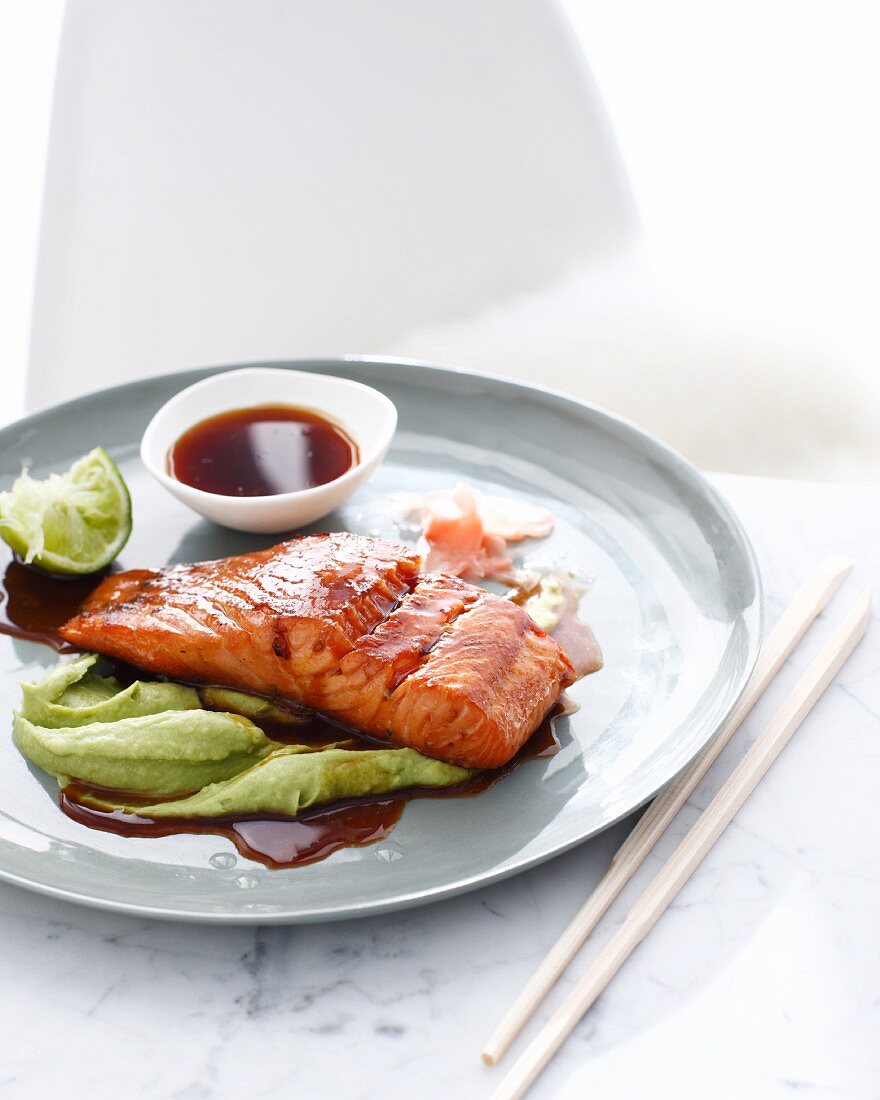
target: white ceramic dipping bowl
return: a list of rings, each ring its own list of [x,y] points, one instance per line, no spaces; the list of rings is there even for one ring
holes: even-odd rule
[[[209,520],[233,529],[256,533],[277,533],[305,526],[330,513],[352,494],[386,456],[397,425],[397,411],[393,403],[379,391],[359,383],[341,378],[285,369],[254,367],[214,375],[181,391],[160,408],[145,429],[139,454],[150,473],[179,500]],[[287,404],[314,411],[342,427],[358,445],[359,461],[342,476],[321,486],[276,495],[241,497],[210,493],[183,483],[168,473],[168,451],[183,433],[204,419],[228,411],[270,404]]]

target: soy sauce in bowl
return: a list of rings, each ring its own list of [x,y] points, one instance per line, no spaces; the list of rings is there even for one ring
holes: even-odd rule
[[[312,410],[284,404],[273,404],[231,410],[200,421],[181,435],[168,451],[168,473],[177,480],[205,492],[227,496],[256,497],[289,493],[324,485],[340,477],[359,462],[358,446],[343,428]]]
[[[256,366],[212,373],[175,394],[154,413],[141,438],[140,456],[149,473],[177,500],[205,518],[232,529],[262,534],[288,532],[310,525],[340,508],[376,470],[391,446],[398,420],[395,404],[383,392],[351,379],[312,371]]]

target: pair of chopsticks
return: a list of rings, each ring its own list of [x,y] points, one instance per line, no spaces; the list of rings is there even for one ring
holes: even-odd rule
[[[616,933],[495,1091],[491,1100],[517,1100],[524,1095],[635,948],[656,923],[749,796],[863,637],[870,617],[871,589],[866,589],[738,765],[628,915]],[[690,766],[655,799],[613,858],[609,868],[498,1026],[482,1052],[483,1061],[493,1066],[510,1046],[599,921],[686,802],[820,612],[829,604],[852,564],[839,557],[831,557],[812,572],[763,645],[746,691],[714,738]]]

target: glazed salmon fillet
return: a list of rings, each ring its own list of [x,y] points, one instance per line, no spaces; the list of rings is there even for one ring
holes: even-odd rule
[[[575,674],[564,652],[519,606],[456,578],[439,574],[420,575],[418,554],[403,546],[350,533],[299,537],[269,549],[217,561],[116,574],[101,581],[80,612],[60,630],[66,641],[176,679],[232,687],[306,705],[358,731],[466,767],[487,768],[505,764],[538,726]]]

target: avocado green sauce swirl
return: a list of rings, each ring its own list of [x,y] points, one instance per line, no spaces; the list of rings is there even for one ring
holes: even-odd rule
[[[366,795],[380,795],[411,787],[445,787],[464,782],[473,772],[419,754],[412,749],[347,749],[344,742],[323,747],[272,741],[247,715],[264,718],[273,705],[260,698],[231,690],[216,694],[226,710],[206,710],[196,689],[176,683],[137,681],[127,686],[93,671],[98,659],[93,653],[54,667],[39,682],[22,684],[22,705],[14,714],[14,743],[32,763],[56,777],[62,787],[73,781],[132,795],[132,801],[91,798],[93,806],[157,818],[205,818],[266,813],[294,815],[312,806]]]

